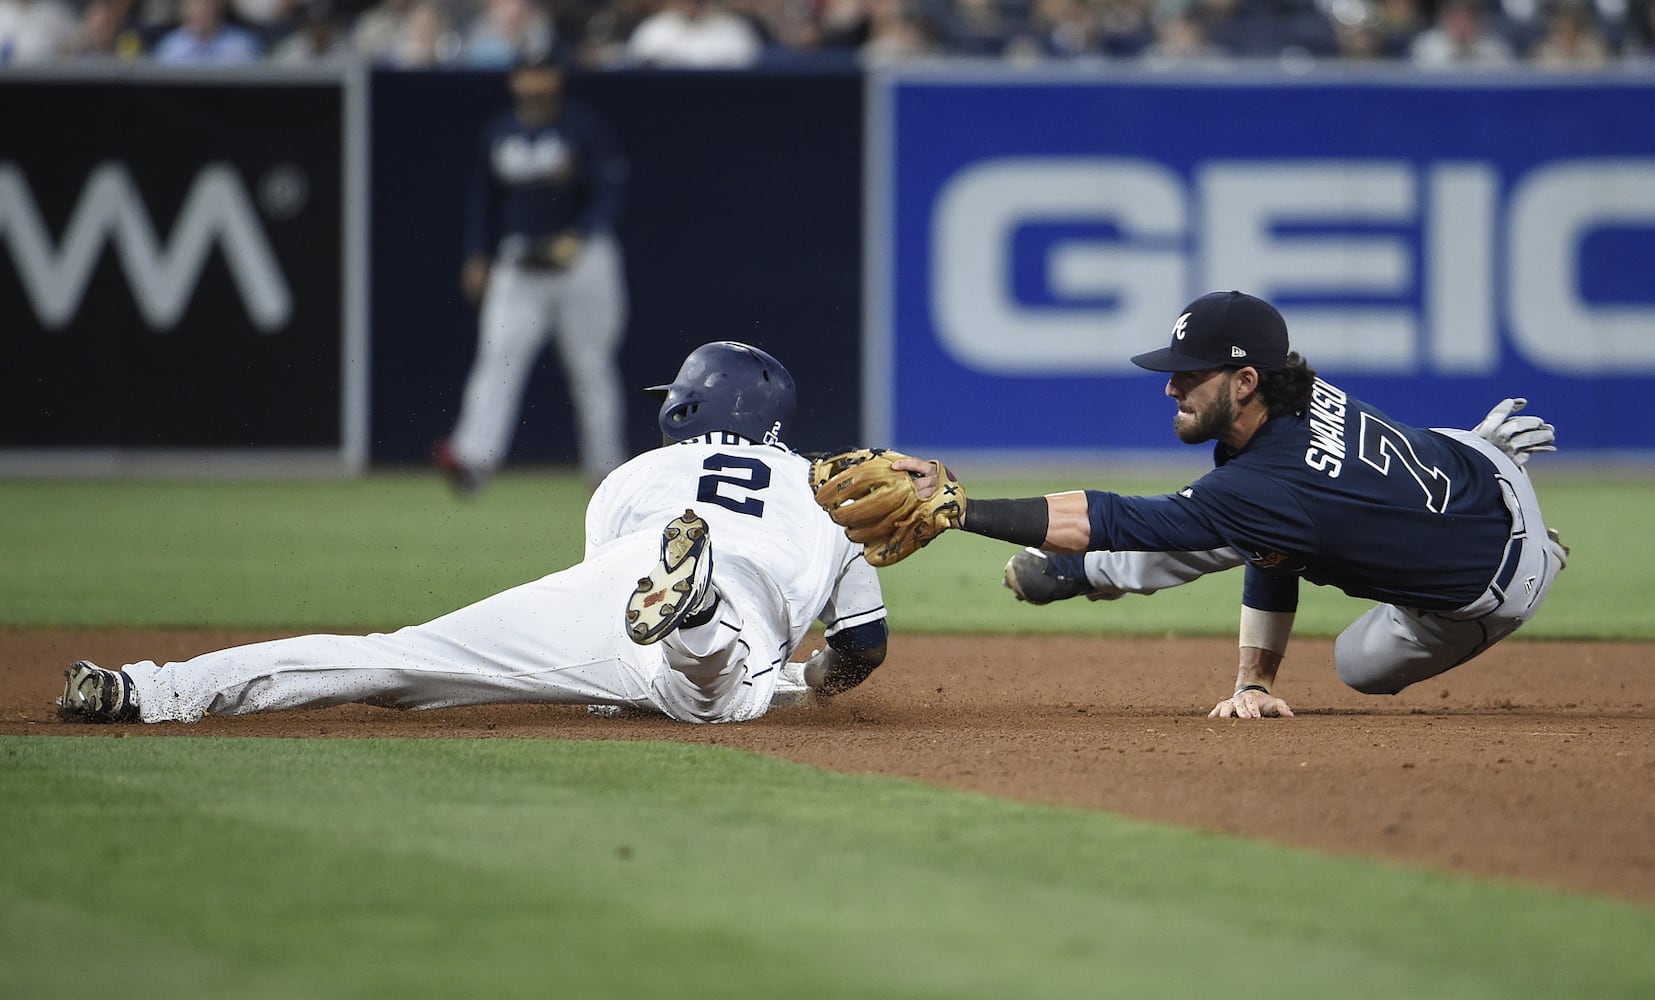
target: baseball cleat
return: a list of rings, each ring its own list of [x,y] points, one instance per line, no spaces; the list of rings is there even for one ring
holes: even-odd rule
[[[64,692],[57,700],[60,719],[66,721],[100,723],[139,722],[138,704],[131,679],[124,671],[107,670],[82,659],[65,672]]]
[[[485,483],[485,476],[477,470],[462,464],[454,454],[450,440],[445,438],[435,443],[432,450],[432,461],[439,471],[449,483],[457,495],[468,498],[479,492]]]
[[[663,529],[659,562],[649,575],[640,579],[636,588],[629,598],[626,612],[627,630],[632,641],[640,645],[654,644],[684,624],[701,624],[700,619],[710,617],[718,602],[717,590],[711,586],[712,557],[708,524],[688,508],[682,517],[674,519]]]
[[[1022,601],[1038,605],[1090,594],[1093,589],[1085,574],[1083,554],[1075,553],[1052,554],[1033,548],[1026,548],[1011,557],[1004,569],[1003,582]]]
[[[790,661],[782,663],[777,671],[777,679],[770,704],[771,708],[807,707],[817,704],[818,691],[811,687],[805,677],[806,663]]]

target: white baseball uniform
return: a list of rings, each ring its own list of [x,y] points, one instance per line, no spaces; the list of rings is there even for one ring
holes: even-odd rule
[[[754,445],[735,435],[719,433],[650,451],[628,462],[604,480],[587,506],[586,555],[580,563],[430,621],[388,634],[303,636],[232,648],[161,666],[149,660],[128,665],[143,722],[196,721],[206,714],[232,714],[360,703],[419,709],[506,702],[607,704],[654,710],[686,722],[743,721],[764,714],[781,686],[798,685],[796,669],[783,681],[783,666],[818,618],[829,635],[885,617],[877,573],[814,502],[805,459],[778,446]],[[661,530],[690,507],[709,524],[713,584],[722,598],[713,622],[677,631],[655,645],[637,646],[627,636],[624,617],[629,594],[660,557]]]

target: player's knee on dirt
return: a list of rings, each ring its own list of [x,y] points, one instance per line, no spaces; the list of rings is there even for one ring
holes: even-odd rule
[[[1351,688],[1361,693],[1371,695],[1396,695],[1408,684],[1400,682],[1394,678],[1364,675],[1356,671],[1348,672],[1341,662],[1339,669],[1340,678]]]
[[[1343,631],[1335,643],[1336,668],[1341,679],[1350,687],[1365,694],[1395,694],[1412,685],[1437,676],[1469,661],[1518,627],[1516,621],[1463,620],[1381,604],[1369,610]]]
[[[1371,633],[1359,631],[1353,627],[1340,634],[1335,644],[1336,669],[1340,678],[1346,685],[1363,694],[1378,695],[1395,695],[1410,683],[1402,679],[1405,666],[1393,655],[1385,655],[1385,651],[1366,648],[1365,639],[1371,637]]]

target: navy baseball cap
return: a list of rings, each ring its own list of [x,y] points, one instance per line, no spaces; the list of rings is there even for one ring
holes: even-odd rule
[[[1276,309],[1262,299],[1234,290],[1205,294],[1187,305],[1173,326],[1171,344],[1165,348],[1136,355],[1130,360],[1146,370],[1170,373],[1251,366],[1262,371],[1284,367],[1289,349],[1288,334],[1284,319]]]

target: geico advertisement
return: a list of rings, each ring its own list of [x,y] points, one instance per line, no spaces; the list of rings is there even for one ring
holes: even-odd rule
[[[1085,449],[1174,447],[1157,377],[1133,369],[1129,355],[1163,345],[1183,303],[1208,290],[1238,288],[1274,300],[1288,319],[1293,346],[1325,375],[1418,423],[1473,420],[1504,395],[1527,395],[1572,450],[1655,449],[1655,434],[1619,417],[1655,387],[1655,129],[1635,127],[1655,104],[1655,84],[1622,78],[1533,83],[1406,77],[1321,82],[1250,76],[1220,84],[1109,79],[991,80],[889,75],[876,85],[870,139],[870,356],[869,426],[875,437],[905,445]],[[941,397],[972,400],[964,409],[933,405]]]
[[[9,83],[0,87],[0,110],[28,106],[30,114],[6,114],[10,142],[0,151],[0,316],[10,376],[0,402],[0,447],[295,447],[336,445],[341,435],[341,99],[337,85],[260,87],[114,81]]]

